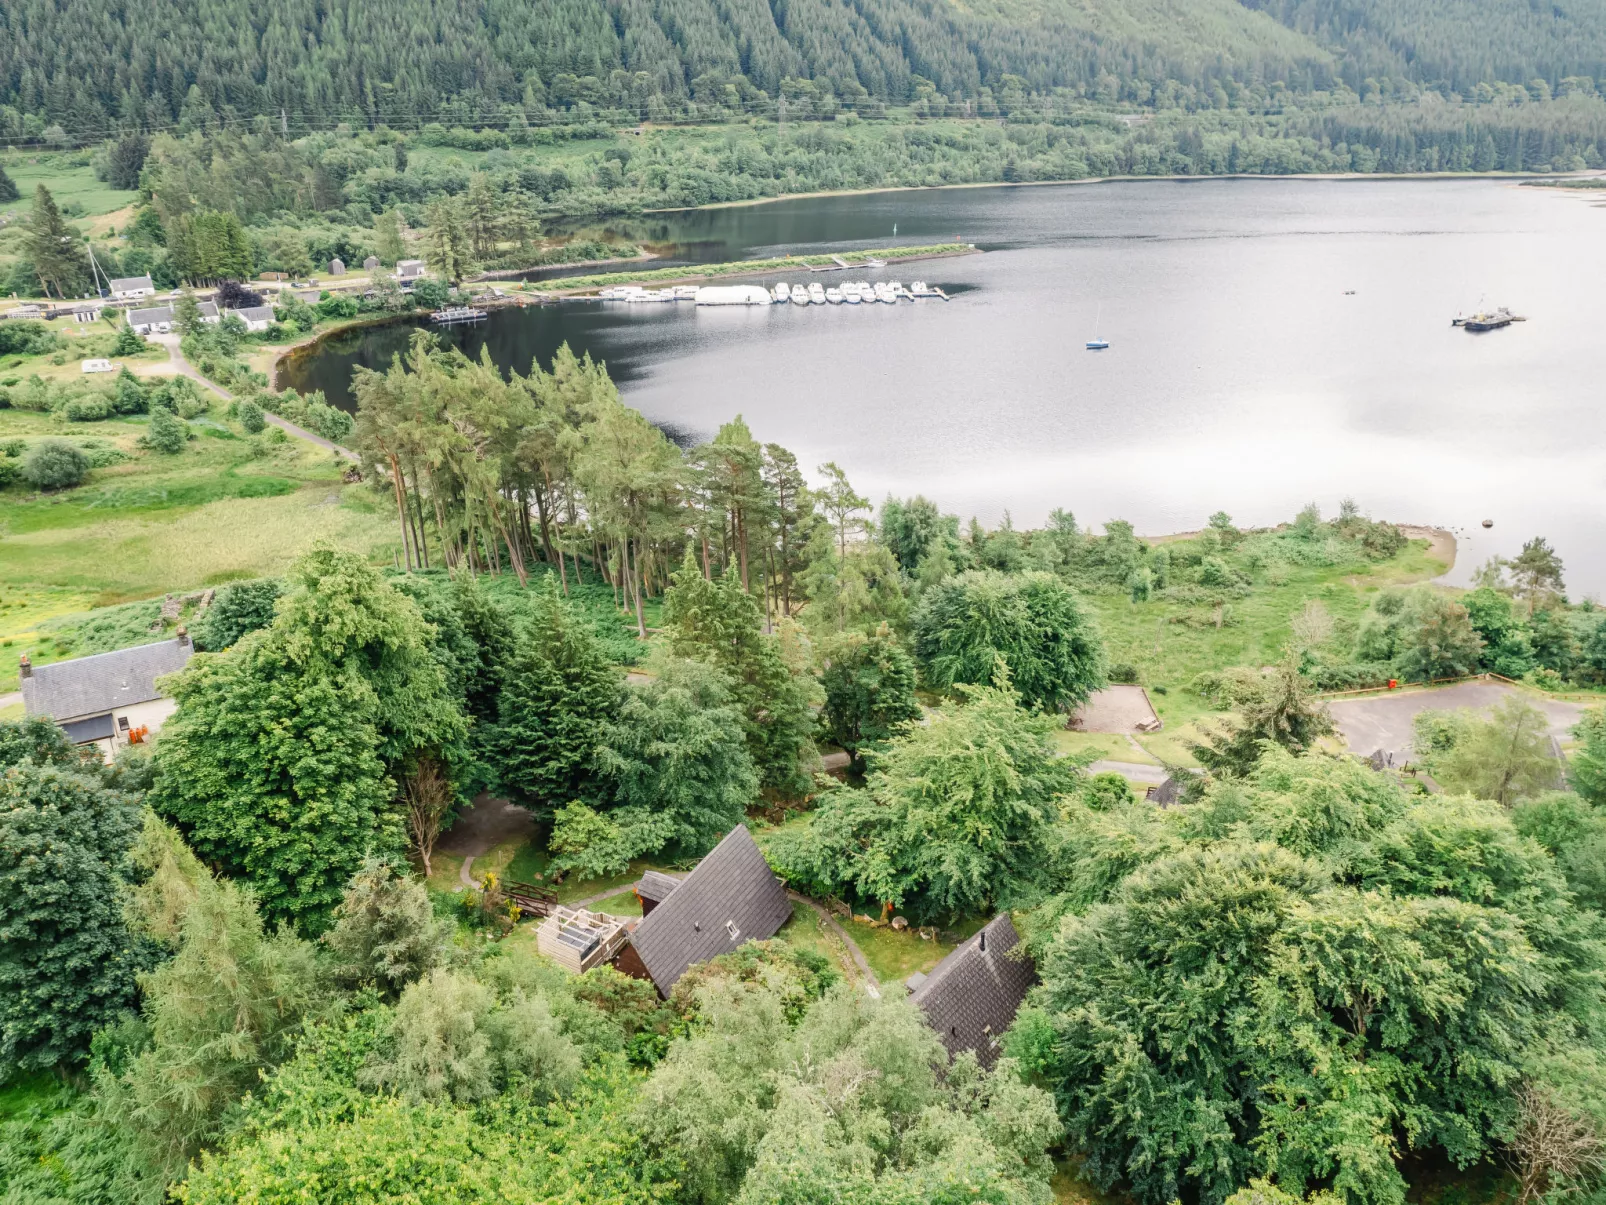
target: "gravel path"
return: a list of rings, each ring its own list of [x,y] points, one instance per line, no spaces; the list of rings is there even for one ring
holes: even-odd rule
[[[189,377],[224,400],[234,400],[231,393],[202,375],[183,355],[180,346],[180,336],[173,334],[152,334],[149,340],[167,346],[170,361],[181,375]],[[292,436],[303,439],[354,462],[360,458],[353,451],[324,438],[274,414],[263,411],[266,422],[282,429]]]
[[[1584,710],[1583,704],[1544,698],[1498,682],[1471,681],[1438,688],[1404,690],[1384,695],[1328,701],[1327,706],[1350,752],[1366,756],[1379,749],[1395,755],[1396,761],[1406,761],[1412,750],[1414,717],[1423,711],[1468,708],[1482,712],[1514,693],[1545,712],[1551,735],[1564,739]]]

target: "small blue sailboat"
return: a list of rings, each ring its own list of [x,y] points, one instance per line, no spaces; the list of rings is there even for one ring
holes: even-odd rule
[[[1087,341],[1085,345],[1087,350],[1103,350],[1108,349],[1110,345],[1109,341],[1096,335],[1094,338]],[[1102,306],[1100,305],[1095,325],[1097,331],[1099,324],[1098,318],[1101,320]]]

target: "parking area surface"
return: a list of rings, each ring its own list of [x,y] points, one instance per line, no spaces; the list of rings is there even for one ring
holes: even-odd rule
[[[1072,730],[1091,733],[1129,733],[1140,730],[1141,725],[1158,726],[1158,720],[1143,686],[1128,684],[1112,684],[1092,694],[1087,703],[1074,712],[1069,726]]]
[[[1582,704],[1548,699],[1521,691],[1498,682],[1463,682],[1442,688],[1410,690],[1392,694],[1331,701],[1327,706],[1350,752],[1365,756],[1379,749],[1401,761],[1412,752],[1412,727],[1415,716],[1423,711],[1469,709],[1486,711],[1508,695],[1516,694],[1538,707],[1548,718],[1552,735],[1565,741],[1584,709]]]

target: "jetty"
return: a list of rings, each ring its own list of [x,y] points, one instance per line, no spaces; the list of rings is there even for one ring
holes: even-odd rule
[[[457,306],[432,312],[430,316],[433,323],[440,324],[453,324],[478,321],[487,317],[487,310],[466,306]]]

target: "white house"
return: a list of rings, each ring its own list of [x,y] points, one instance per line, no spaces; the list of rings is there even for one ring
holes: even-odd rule
[[[207,301],[202,301],[197,303],[200,321],[215,325],[221,323],[221,315],[217,302]]]
[[[82,372],[87,374],[96,373],[105,373],[115,371],[115,366],[108,358],[85,359],[81,364]]]
[[[114,279],[110,283],[113,300],[132,300],[155,296],[156,290],[149,275],[139,277]]]
[[[265,306],[246,307],[227,311],[228,314],[239,319],[245,326],[248,332],[256,333],[264,331],[276,320],[272,307]]]
[[[412,259],[408,260],[398,260],[396,267],[397,280],[406,281],[419,279],[427,275],[423,261]]]
[[[163,306],[143,309],[131,309],[127,316],[128,325],[135,333],[142,336],[157,333],[168,333],[172,331],[174,323],[174,312],[172,306]]]
[[[25,713],[53,718],[75,745],[95,745],[108,761],[122,745],[143,742],[158,731],[178,705],[157,688],[156,679],[185,667],[193,650],[185,628],[180,628],[176,639],[61,662],[34,668],[25,654],[21,660],[20,675]]]

